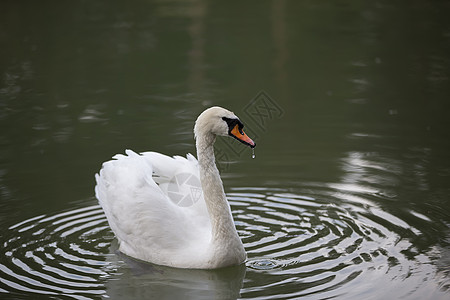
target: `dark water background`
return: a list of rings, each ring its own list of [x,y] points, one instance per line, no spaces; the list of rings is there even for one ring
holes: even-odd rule
[[[450,1],[441,1],[187,1],[160,1],[125,2],[113,1],[2,1],[0,8],[0,217],[2,252],[0,258],[0,298],[56,298],[169,299],[292,298],[325,299],[448,299],[450,286]],[[217,271],[175,270],[139,263],[121,255],[93,194],[94,176],[104,161],[128,148],[138,151],[152,150],[172,155],[195,152],[192,131],[193,121],[204,108],[216,104],[233,110],[246,124],[247,133],[257,141],[256,158],[251,160],[251,150],[228,140],[218,140],[216,153],[237,226],[250,258],[245,266]]]

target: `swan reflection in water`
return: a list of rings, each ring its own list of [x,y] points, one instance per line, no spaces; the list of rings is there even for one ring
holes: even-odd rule
[[[246,268],[245,264],[218,269],[210,270],[173,268],[171,267],[161,266],[136,260],[116,251],[117,256],[108,256],[114,260],[113,265],[122,265],[119,269],[120,274],[111,277],[105,283],[105,294],[114,299],[120,299],[126,296],[127,299],[236,299],[240,297],[240,291],[243,285],[243,281],[246,272]]]

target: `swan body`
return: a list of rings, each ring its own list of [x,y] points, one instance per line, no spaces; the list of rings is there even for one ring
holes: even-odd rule
[[[211,269],[241,264],[246,260],[245,250],[235,228],[230,207],[226,199],[220,175],[215,163],[213,146],[217,135],[234,137],[250,147],[255,147],[255,143],[242,131],[243,125],[234,113],[219,107],[213,107],[204,111],[198,118],[194,127],[198,160],[192,155],[171,157],[155,152],[146,152],[139,154],[127,149],[125,155],[119,154],[103,164],[102,168],[96,176],[96,196],[104,211],[110,226],[119,241],[119,250],[128,256],[161,265],[182,268]]]

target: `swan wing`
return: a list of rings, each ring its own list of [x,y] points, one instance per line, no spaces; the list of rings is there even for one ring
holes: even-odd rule
[[[199,218],[204,221],[209,220],[209,216],[204,198],[200,180],[199,168],[197,159],[192,154],[187,154],[186,158],[179,156],[170,157],[156,152],[145,152],[141,154],[152,163],[153,173],[153,179],[172,202],[184,208],[195,217]]]
[[[184,263],[196,264],[207,247],[211,237],[211,229],[205,203],[202,195],[195,198],[191,205],[187,205],[188,193],[193,193],[190,184],[202,190],[200,186],[195,186],[195,177],[199,178],[198,173],[198,163],[193,156],[172,158],[155,152],[148,152],[140,155],[128,149],[125,155],[115,155],[112,160],[104,163],[100,172],[96,176],[97,184],[95,190],[96,196],[104,211],[109,224],[119,241],[121,251],[130,256],[158,264],[183,266]],[[182,184],[178,190],[174,191],[177,180],[181,182],[183,178],[176,178],[180,174],[186,177],[194,177],[188,184]],[[179,202],[183,198],[186,202]]]

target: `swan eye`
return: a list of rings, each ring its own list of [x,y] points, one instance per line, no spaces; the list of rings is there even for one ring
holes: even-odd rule
[[[244,126],[240,120],[236,118],[231,119],[233,118],[222,117],[222,119],[227,123],[229,130],[229,134],[233,130],[236,125],[238,125],[238,129],[241,134],[243,134],[243,130],[242,130]]]
[[[244,124],[242,124],[241,120],[237,119],[233,119],[225,117],[223,117],[222,120],[225,120],[223,121],[227,122],[228,128],[228,134],[232,136],[231,132],[236,126],[237,124],[239,132],[239,133],[243,135],[245,134],[243,130],[242,129],[244,128]]]

